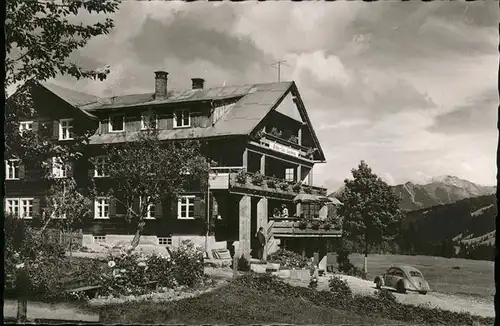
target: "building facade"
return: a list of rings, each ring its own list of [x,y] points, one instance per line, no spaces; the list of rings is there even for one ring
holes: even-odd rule
[[[106,174],[103,145],[118,144],[133,140],[138,133],[149,128],[157,128],[160,140],[166,141],[192,139],[204,140],[204,155],[216,164],[210,173],[208,190],[194,188],[174,201],[165,199],[150,206],[142,238],[154,244],[174,246],[186,239],[213,247],[225,247],[249,255],[255,243],[254,235],[262,225],[268,239],[266,254],[275,251],[278,245],[309,242],[315,239],[340,237],[339,229],[298,229],[293,221],[305,217],[326,217],[328,209],[319,202],[305,204],[294,201],[298,194],[320,197],[326,195],[326,189],[312,185],[314,164],[326,162],[325,157],[294,82],[285,82],[206,88],[202,78],[192,78],[192,89],[181,91],[170,91],[168,85],[168,73],[159,71],[154,74],[155,93],[137,94],[104,98],[78,92],[48,83],[33,83],[33,114],[18,117],[19,131],[46,132],[55,142],[66,143],[74,141],[82,133],[90,134],[85,157],[71,166],[59,164],[54,157],[51,166],[53,177],[58,178],[73,176],[78,184],[84,185],[91,178],[101,190],[109,183]],[[43,213],[48,184],[40,180],[41,172],[34,168],[29,169],[17,158],[6,156],[5,161],[5,210],[28,220]],[[83,244],[132,240],[133,229],[124,219],[125,209],[110,197],[93,197],[92,216],[82,224]],[[90,156],[98,158],[94,166],[89,160]],[[281,217],[284,207],[288,210],[287,218]]]

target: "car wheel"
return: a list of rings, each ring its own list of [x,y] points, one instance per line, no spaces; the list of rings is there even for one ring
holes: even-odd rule
[[[404,283],[400,281],[399,283],[398,281],[397,287],[397,291],[400,293],[404,293],[402,294],[406,293],[406,290],[404,286]]]
[[[425,295],[427,294],[427,291],[419,291],[420,294]]]
[[[380,279],[376,279],[375,284],[376,284],[376,288],[379,289],[381,289],[382,283],[381,285],[381,281]]]

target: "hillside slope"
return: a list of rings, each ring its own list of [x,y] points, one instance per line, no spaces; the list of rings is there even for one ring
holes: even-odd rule
[[[461,200],[454,203],[436,206],[406,213],[407,218],[404,224],[405,228],[409,228],[411,223],[417,233],[421,241],[441,241],[445,239],[452,239],[466,243],[489,243],[494,235],[497,210],[495,195],[490,195]]]

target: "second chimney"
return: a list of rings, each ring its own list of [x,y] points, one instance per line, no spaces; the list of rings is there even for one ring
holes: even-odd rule
[[[168,76],[168,72],[162,71],[156,71],[155,74],[155,99],[165,99],[167,96],[167,88]]]
[[[204,87],[204,79],[202,78],[192,78],[192,89],[203,89]]]

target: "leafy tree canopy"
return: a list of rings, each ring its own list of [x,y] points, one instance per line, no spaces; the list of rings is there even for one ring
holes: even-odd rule
[[[68,75],[78,78],[100,77],[105,76],[106,70],[84,70],[76,64],[68,61],[70,54],[74,51],[85,46],[92,37],[109,33],[114,26],[112,19],[105,16],[115,12],[118,7],[120,0],[7,0],[6,5],[5,25],[6,53],[5,67],[6,71],[5,86],[31,79],[41,81],[55,77],[57,73]],[[78,21],[77,16],[85,13],[94,14],[97,21],[87,24]],[[105,14],[103,19],[99,19],[95,14]]]
[[[371,168],[362,160],[357,169],[352,169],[353,180],[345,180],[345,188],[340,199],[343,204],[339,209],[339,213],[343,218],[343,225],[344,237],[353,240],[364,240],[366,245],[373,244],[379,244],[384,241],[392,240],[397,235],[399,223],[403,216],[399,208],[399,199],[393,192],[389,185],[372,172]]]

